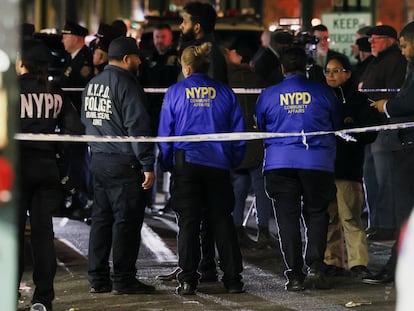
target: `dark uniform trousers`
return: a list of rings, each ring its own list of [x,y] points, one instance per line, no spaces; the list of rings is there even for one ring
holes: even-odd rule
[[[393,274],[395,273],[397,263],[398,255],[399,233],[401,228],[408,219],[414,206],[414,143],[404,145],[402,149],[393,152],[394,168],[393,172],[395,200],[395,214],[397,230],[397,235],[396,240],[391,249],[391,255],[384,268],[388,273]]]
[[[235,282],[239,283],[241,279],[242,263],[242,258],[231,214],[234,207],[234,196],[229,171],[221,169],[188,163],[183,161],[177,161],[173,172],[172,207],[177,214],[179,227],[178,240],[179,266],[183,271],[177,276],[180,283],[187,282],[195,286],[198,282],[199,276],[197,270],[200,259],[200,223],[205,220],[216,244],[220,260],[220,267],[224,274],[222,280],[225,286]]]
[[[98,156],[92,155],[91,169],[93,177],[94,193],[94,204],[92,212],[92,219],[89,244],[88,269],[89,280],[92,287],[98,287],[111,284],[109,260],[110,253],[112,247],[113,267],[112,279],[114,287],[123,287],[132,284],[135,280],[137,270],[135,265],[138,255],[141,238],[141,230],[144,218],[145,202],[144,192],[141,185],[143,180],[141,168],[136,159],[121,156],[103,155]]]
[[[287,277],[292,276],[300,278],[304,278],[304,258],[307,266],[314,269],[320,270],[324,271],[324,254],[326,246],[328,222],[329,222],[328,207],[329,203],[335,198],[336,192],[333,173],[315,170],[291,169],[276,169],[274,170],[265,171],[265,184],[268,195],[272,200],[275,208],[282,252],[287,269],[285,273]],[[303,257],[303,248],[301,234],[301,218],[303,218],[306,237],[305,254]]]
[[[56,258],[54,242],[54,236],[52,220],[52,212],[57,209],[62,198],[62,193],[60,188],[59,173],[54,155],[37,155],[33,153],[29,156],[25,156],[20,162],[20,173],[19,222],[19,279],[20,281],[24,270],[24,239],[27,210],[30,215],[31,234],[30,238],[33,262],[33,280],[36,287],[32,299],[33,302],[41,302],[46,306],[50,306],[54,297],[54,288],[53,283],[56,271]]]

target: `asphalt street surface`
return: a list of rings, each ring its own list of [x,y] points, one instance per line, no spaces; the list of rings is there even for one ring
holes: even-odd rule
[[[138,310],[271,310],[279,311],[296,310],[306,311],[327,310],[373,310],[377,311],[394,310],[396,297],[394,284],[374,285],[367,285],[349,276],[332,278],[334,286],[328,290],[315,290],[307,289],[302,292],[287,292],[284,288],[285,279],[283,275],[284,267],[277,240],[272,248],[262,250],[254,249],[242,249],[244,264],[243,280],[245,284],[246,294],[228,294],[221,283],[201,283],[195,296],[179,296],[174,293],[177,282],[162,282],[154,278],[160,274],[166,274],[173,270],[177,265],[176,244],[177,228],[174,215],[170,213],[161,216],[156,213],[147,213],[142,233],[142,245],[137,263],[139,280],[156,287],[156,292],[149,295],[126,295],[116,296],[109,293],[101,294],[90,294],[87,278],[87,257],[89,226],[85,223],[64,218],[55,218],[54,223],[58,263],[58,269],[55,281],[56,297],[54,303],[54,311],[115,310],[129,311]],[[388,258],[393,241],[369,242],[370,263],[369,268],[376,273]],[[21,287],[22,296],[19,302],[19,311],[29,304],[33,289],[30,263],[28,263]],[[253,239],[255,235],[254,217],[250,217],[247,225],[249,233]],[[353,308],[345,307],[351,302],[355,303]],[[274,234],[276,229],[273,223],[271,229]],[[158,209],[163,207],[162,203],[157,206]]]

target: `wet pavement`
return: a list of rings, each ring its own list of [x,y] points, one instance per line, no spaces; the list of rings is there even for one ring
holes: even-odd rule
[[[156,292],[149,295],[126,295],[116,296],[109,293],[101,294],[90,294],[87,278],[87,251],[89,226],[82,222],[58,218],[54,219],[58,267],[55,283],[56,297],[54,303],[54,311],[115,310],[226,310],[301,310],[305,311],[328,310],[350,310],[345,305],[354,305],[353,309],[383,311],[394,310],[396,296],[394,284],[376,285],[367,285],[349,276],[333,278],[334,287],[328,290],[306,290],[302,292],[288,292],[284,290],[283,264],[280,250],[276,247],[262,250],[254,249],[243,249],[244,270],[243,275],[246,293],[240,294],[228,294],[221,283],[201,283],[195,296],[177,296],[174,291],[177,284],[173,282],[162,282],[156,279],[156,275],[169,273],[176,267],[176,227],[173,214],[161,215],[154,213],[147,215],[143,232],[143,241],[137,263],[139,280],[156,287]],[[393,241],[369,242],[370,263],[369,268],[376,273],[388,258]],[[32,286],[30,266],[28,266],[23,278],[22,288],[22,297],[19,303],[19,310],[28,305],[33,290]],[[248,225],[248,231],[253,239],[255,234],[253,216]]]

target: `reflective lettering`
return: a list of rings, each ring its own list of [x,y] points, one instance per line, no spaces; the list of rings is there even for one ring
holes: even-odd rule
[[[295,93],[290,93],[280,94],[279,96],[280,102],[280,106],[297,105],[306,105],[310,104],[311,100],[311,96],[310,93],[306,92],[293,92]]]
[[[63,104],[63,100],[61,95],[57,94],[43,93],[30,93],[26,94],[20,94],[20,106],[21,111],[20,118],[44,118],[49,119],[51,118],[56,119],[60,112]]]
[[[215,99],[216,95],[216,89],[213,87],[193,87],[191,88],[186,88],[185,90],[186,94],[186,98],[190,99],[201,98]]]

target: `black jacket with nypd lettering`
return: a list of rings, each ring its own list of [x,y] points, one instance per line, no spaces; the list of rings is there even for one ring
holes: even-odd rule
[[[57,130],[64,134],[84,134],[84,128],[76,111],[72,104],[64,99],[63,95],[61,90],[55,86],[48,85],[38,80],[37,76],[29,73],[19,76],[20,94],[20,98],[19,115],[20,119],[19,130],[21,133],[50,134],[55,134]],[[24,154],[32,154],[36,153],[55,158],[58,147],[57,142],[41,141],[21,141],[19,145],[20,151]]]
[[[153,136],[153,128],[151,119],[146,109],[146,96],[136,77],[128,71],[113,65],[107,65],[102,73],[92,79],[86,86],[82,94],[82,103],[81,118],[86,128],[86,134],[100,136]],[[132,142],[133,143],[116,142],[94,142],[92,141],[88,143],[91,146],[92,154],[106,154],[108,157],[113,156],[121,156],[135,158],[139,161],[144,171],[153,171],[154,161],[154,143]]]

